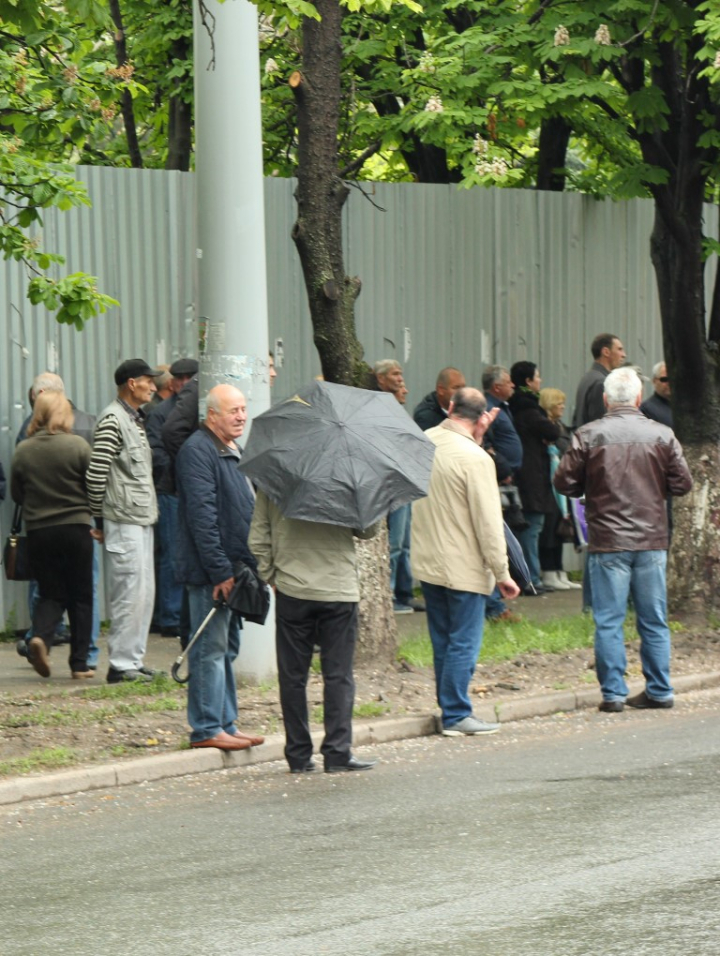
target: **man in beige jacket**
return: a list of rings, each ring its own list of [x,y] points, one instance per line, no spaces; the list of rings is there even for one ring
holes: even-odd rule
[[[436,445],[428,496],[413,504],[411,556],[414,575],[420,580],[427,608],[427,618],[433,649],[437,697],[442,713],[442,733],[447,736],[490,734],[500,727],[474,718],[468,690],[482,644],[486,599],[497,583],[503,598],[514,599],[520,591],[509,573],[501,507],[494,462],[479,445],[497,410],[486,412],[486,401],[481,391],[467,386],[456,391],[445,422],[424,432]]]
[[[353,659],[357,633],[359,587],[354,537],[369,538],[376,533],[376,525],[365,531],[332,525],[286,518],[264,492],[258,490],[248,543],[257,561],[259,577],[276,589],[276,646],[281,705],[286,736],[285,757],[293,774],[314,771],[313,746],[309,728],[306,688],[314,647],[319,645],[324,687],[323,699],[325,735],[321,748],[325,771],[329,773],[372,769],[375,763],[358,760],[351,752],[354,694]]]

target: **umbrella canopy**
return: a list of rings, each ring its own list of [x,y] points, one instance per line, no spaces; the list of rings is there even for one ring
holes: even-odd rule
[[[510,575],[522,591],[532,585],[532,578],[520,543],[508,525],[504,521],[504,529],[507,551]]]
[[[254,419],[240,469],[276,503],[285,517],[357,528],[366,528],[402,505],[427,494],[435,447],[403,409],[392,394],[316,381]]]

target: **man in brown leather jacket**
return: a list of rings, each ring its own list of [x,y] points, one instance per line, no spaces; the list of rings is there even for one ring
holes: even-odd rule
[[[588,530],[589,572],[592,585],[596,668],[603,695],[600,711],[621,712],[625,705],[644,708],[672,708],[673,690],[669,680],[670,634],[667,622],[666,593],[666,565],[668,541],[666,495],[686,495],[693,482],[680,445],[671,429],[650,420],[639,412],[643,385],[634,369],[626,367],[611,371],[603,384],[607,415],[578,429],[554,476],[555,487],[562,493],[576,498],[585,495]],[[629,593],[633,597],[641,643],[641,661],[646,683],[646,690],[630,699],[625,679],[626,661],[623,629]]]

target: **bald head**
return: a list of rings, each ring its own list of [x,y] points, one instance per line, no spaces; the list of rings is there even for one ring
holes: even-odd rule
[[[216,386],[208,392],[206,402],[206,415],[205,424],[224,444],[229,445],[242,435],[247,418],[246,402],[243,393],[233,386],[226,384],[221,384]]]
[[[436,394],[440,405],[443,409],[447,410],[457,390],[465,386],[465,378],[462,372],[453,367],[445,367],[438,374],[436,384]]]

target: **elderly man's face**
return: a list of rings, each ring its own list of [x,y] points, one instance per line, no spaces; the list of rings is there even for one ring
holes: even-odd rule
[[[238,438],[242,435],[247,418],[246,402],[242,393],[233,387],[227,386],[218,394],[219,410],[208,407],[207,418],[207,423],[211,430],[226,444]]]
[[[667,369],[664,364],[660,369],[657,377],[653,377],[653,385],[656,393],[661,397],[669,400],[671,391],[667,373]]]
[[[399,389],[394,392],[395,397],[398,402],[403,405],[406,403],[408,392],[408,390],[403,380]]]
[[[129,379],[126,385],[129,393],[129,403],[138,408],[150,401],[157,390],[155,383],[153,378],[145,375]]]
[[[502,401],[508,401],[512,396],[515,390],[515,386],[510,377],[509,373],[506,371],[501,374],[499,379],[493,385],[491,392],[494,396]]]
[[[383,375],[376,375],[378,384],[381,390],[389,392],[396,393],[404,384],[402,368],[398,367],[394,367]]]

